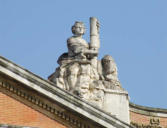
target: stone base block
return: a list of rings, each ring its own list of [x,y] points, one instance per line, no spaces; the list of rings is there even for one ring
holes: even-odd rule
[[[105,94],[104,98],[103,109],[107,112],[108,112],[113,115],[117,117],[119,119],[129,124],[130,123],[129,114],[129,100],[128,93],[127,91],[117,90],[105,90]]]

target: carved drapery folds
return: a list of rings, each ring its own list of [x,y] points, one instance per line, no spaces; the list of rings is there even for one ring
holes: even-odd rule
[[[97,19],[91,16],[90,21],[90,43],[87,43],[82,37],[85,32],[85,27],[83,23],[84,22],[78,22],[78,21],[72,26],[72,30],[73,36],[67,39],[68,53],[64,53],[59,57],[58,62],[59,66],[53,74],[49,77],[49,80],[55,83],[59,87],[69,91],[74,94],[92,103],[97,106],[101,107],[102,103],[103,103],[104,93],[105,90],[123,90],[119,81],[117,74],[117,68],[116,64],[113,59],[110,55],[107,55],[102,58],[102,60],[98,60],[97,58],[100,45],[99,34],[99,23]]]

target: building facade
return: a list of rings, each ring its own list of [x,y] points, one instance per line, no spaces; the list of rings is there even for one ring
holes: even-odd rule
[[[139,128],[167,128],[167,109],[152,108],[138,105],[131,103],[129,105],[129,112],[130,122],[131,126],[128,124],[98,108],[64,90],[54,86],[52,82],[45,80],[23,68],[4,58],[0,56],[0,127],[5,128],[23,128],[21,127],[28,128],[100,128],[107,127],[105,128],[120,127],[129,127],[133,126]]]
[[[115,62],[111,55],[105,55],[101,60],[97,60],[100,46],[99,33],[99,23],[97,19],[91,16],[90,21],[90,43],[87,43],[82,37],[85,31],[85,28],[83,22],[76,22],[72,27],[72,32],[74,35],[68,38],[67,41],[68,52],[62,54],[58,60],[59,67],[45,80],[12,62],[0,56],[0,128],[167,128],[167,110],[165,109],[151,108],[133,104],[129,102],[128,92],[123,88],[118,78],[117,67]]]

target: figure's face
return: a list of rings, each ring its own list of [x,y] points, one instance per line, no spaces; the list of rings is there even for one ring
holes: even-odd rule
[[[103,67],[105,71],[107,74],[112,72],[113,68],[113,61],[109,60],[103,60]]]
[[[109,69],[111,64],[112,64],[111,61],[112,60],[103,60],[103,62],[104,68]]]
[[[75,25],[75,29],[74,27],[75,31],[75,35],[78,35],[79,36],[84,34],[85,32],[85,27],[82,25],[79,24]]]

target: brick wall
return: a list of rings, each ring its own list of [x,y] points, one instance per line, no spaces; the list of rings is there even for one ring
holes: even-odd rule
[[[149,125],[150,123],[150,119],[154,119],[152,118],[157,119],[159,119],[160,123],[160,126],[164,127],[162,128],[167,128],[167,117],[158,117],[148,116],[138,113],[137,113],[130,111],[130,118],[131,122],[133,122],[139,124]]]
[[[27,126],[43,128],[67,128],[58,122],[49,118],[43,114],[33,109],[6,95],[0,92],[0,124],[6,124],[22,126]],[[156,117],[148,116],[138,113],[131,111],[130,112],[130,118],[131,122],[135,122],[135,123],[147,125],[150,124],[150,120],[151,118],[155,118],[160,120],[160,126],[164,127],[162,128],[167,128],[167,117]]]
[[[8,124],[24,126],[29,126],[43,128],[67,128],[58,122],[49,118],[41,113],[33,109],[6,95],[0,92],[0,124]]]

